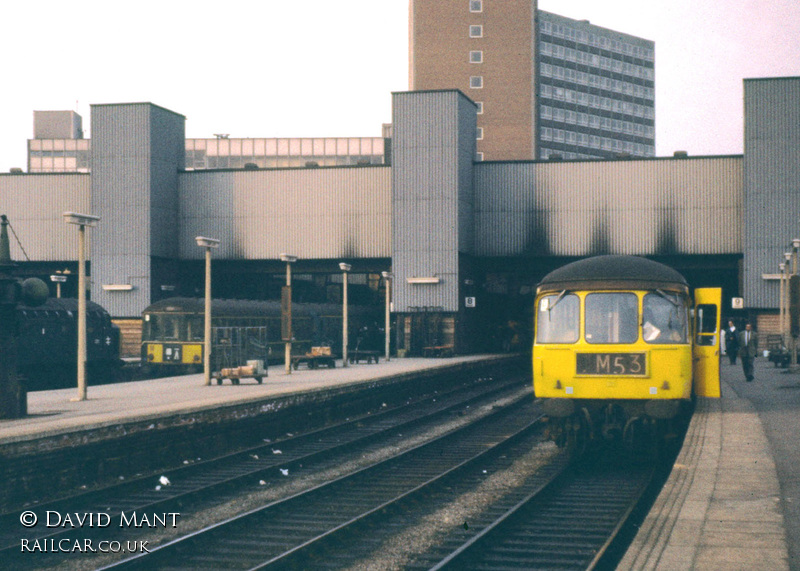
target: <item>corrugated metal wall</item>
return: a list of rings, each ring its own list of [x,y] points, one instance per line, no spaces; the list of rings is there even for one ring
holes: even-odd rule
[[[475,238],[474,209],[475,203],[473,167],[477,152],[477,144],[476,137],[471,135],[477,131],[476,109],[472,104],[462,100],[458,110],[459,131],[458,150],[458,180],[457,184],[458,212],[458,239],[457,248],[460,253],[472,254],[474,250]]]
[[[0,175],[0,214],[6,214],[26,253],[33,261],[68,261],[78,259],[78,234],[76,227],[65,223],[61,213],[66,211],[86,212],[90,209],[91,195],[91,177],[87,174],[44,174],[40,175]],[[25,256],[11,234],[11,258],[16,261],[25,261]],[[88,236],[90,250],[93,237]]]
[[[101,222],[91,232],[94,236],[93,251],[92,299],[106,307],[113,316],[137,316],[151,301],[152,256],[177,257],[177,172],[183,165],[184,139],[184,117],[148,103],[130,104],[92,106],[92,194],[91,213],[101,216]],[[102,286],[110,284],[130,284],[135,287],[131,292],[105,291]]]
[[[485,257],[532,256],[584,256],[608,252],[645,255],[707,255],[744,254],[745,301],[748,307],[777,307],[777,284],[763,280],[762,273],[774,274],[789,243],[800,234],[800,77],[745,81],[745,156],[733,157],[544,163],[524,162],[473,163],[475,119],[471,101],[457,91],[394,94],[393,167],[177,172],[183,153],[183,117],[149,104],[94,106],[92,112],[93,174],[0,175],[0,199],[31,259],[39,261],[76,260],[77,231],[63,222],[61,212],[71,210],[102,215],[99,227],[89,232],[95,298],[117,316],[136,315],[148,304],[155,258],[165,274],[172,259],[200,259],[204,253],[193,242],[196,234],[219,238],[223,245],[213,256],[223,259],[276,259],[281,251],[313,259],[393,257],[396,312],[413,307],[438,307],[447,312],[458,310],[459,253]],[[132,283],[137,289],[128,294],[102,293],[103,283]],[[410,286],[407,277],[439,276],[440,286]],[[12,257],[22,261],[22,253],[12,240]]]
[[[150,117],[151,130],[150,197],[151,234],[150,255],[171,259],[177,259],[179,255],[179,226],[174,222],[179,219],[178,177],[185,164],[185,117],[156,106],[150,106]]]
[[[213,254],[214,258],[231,259],[276,259],[284,252],[304,258],[374,258],[391,256],[391,167],[354,167],[346,168],[187,172],[180,175],[180,258],[185,259],[201,259],[205,252],[195,244],[195,236],[201,235],[221,240],[221,245]]]
[[[583,256],[607,253],[642,255],[677,254],[724,254],[741,252],[742,160],[740,156],[694,159],[538,163],[477,163],[476,168],[476,254],[480,256]]]
[[[785,252],[791,251],[791,240],[800,237],[800,103],[800,77],[763,80],[744,80],[745,131],[744,142],[745,157],[744,204],[743,210],[744,224],[744,292],[745,306],[753,308],[776,308],[779,303],[779,288],[777,280],[765,281],[762,274],[777,274]]]
[[[459,272],[458,259],[460,238],[470,243],[471,223],[465,221],[470,218],[471,174],[472,161],[475,155],[475,106],[458,91],[393,93],[392,193],[393,235],[392,248],[395,279],[394,298],[395,311],[406,312],[418,308],[436,308],[440,311],[452,312],[459,310],[458,290]],[[408,278],[438,277],[438,284],[408,284]],[[471,107],[471,113],[466,112],[465,107]]]

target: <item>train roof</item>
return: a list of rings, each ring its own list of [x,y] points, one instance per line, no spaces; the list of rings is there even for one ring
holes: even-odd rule
[[[212,313],[217,316],[280,315],[281,311],[281,302],[272,300],[212,299]],[[142,313],[185,313],[200,314],[204,312],[205,302],[203,298],[178,297],[172,297],[153,303],[145,309]],[[342,314],[342,304],[331,304],[292,302],[292,312],[298,315],[327,313],[332,314]],[[348,309],[357,313],[365,307],[351,304]]]
[[[627,289],[631,288],[676,290],[688,293],[688,284],[683,276],[675,270],[661,263],[637,256],[603,255],[580,260],[570,263],[547,274],[538,285],[537,292],[583,289]]]
[[[266,311],[280,311],[280,301],[261,301],[226,299],[212,299],[212,312],[228,315],[243,315],[255,312],[260,313]],[[146,308],[142,313],[203,313],[205,305],[204,298],[174,297],[157,301]]]
[[[70,312],[77,313],[78,309],[78,302],[77,298],[54,298],[50,297],[42,304],[37,306],[19,305],[17,310],[24,311],[42,311],[65,312]],[[87,313],[96,312],[106,314],[106,310],[100,305],[87,299],[86,303]]]

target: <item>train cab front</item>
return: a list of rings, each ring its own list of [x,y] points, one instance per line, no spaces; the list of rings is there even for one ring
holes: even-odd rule
[[[672,421],[691,408],[693,389],[693,347],[690,329],[690,298],[687,284],[677,272],[650,260],[623,256],[602,256],[567,265],[568,272],[557,270],[543,280],[537,291],[533,356],[534,391],[549,418],[552,436],[561,445],[576,445],[593,440],[620,441],[631,446],[647,446],[648,442],[669,432]]]

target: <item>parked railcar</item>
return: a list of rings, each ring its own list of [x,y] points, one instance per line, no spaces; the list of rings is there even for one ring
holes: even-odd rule
[[[30,391],[75,386],[77,373],[77,328],[78,300],[70,298],[50,298],[43,304],[35,307],[23,306],[17,307],[19,333],[17,370],[26,378],[26,389]],[[107,311],[101,306],[88,300],[86,305],[87,325],[87,383],[100,384],[118,381],[121,369],[119,328],[113,324]]]
[[[162,300],[151,305],[143,311],[142,345],[141,354],[142,364],[153,372],[175,374],[202,371],[204,328],[204,299],[177,297]],[[212,303],[212,339],[236,332],[243,339],[258,337],[250,345],[259,351],[262,344],[266,346],[258,358],[273,363],[284,362],[284,342],[281,335],[281,301],[234,300],[214,299]],[[342,325],[342,306],[337,304],[292,303],[293,352],[303,352],[318,344],[331,346],[334,352],[341,349]],[[348,308],[350,339],[355,340],[359,331],[374,324],[379,318],[378,310],[372,308],[352,305]],[[224,339],[218,339],[219,343],[213,342],[215,346],[224,345]],[[212,350],[212,368],[215,368],[215,355]],[[246,358],[257,358],[251,354]],[[259,335],[252,335],[257,330]]]
[[[559,445],[582,449],[592,440],[615,441],[635,450],[647,449],[671,434],[673,421],[690,410],[693,396],[720,397],[719,344],[721,288],[694,289],[693,302],[688,284],[680,273],[655,261],[633,256],[598,256],[567,264],[544,277],[537,288],[533,353],[533,386],[550,420],[551,434]]]

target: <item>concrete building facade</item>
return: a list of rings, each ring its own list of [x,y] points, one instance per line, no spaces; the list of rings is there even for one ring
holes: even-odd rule
[[[478,0],[451,2],[432,0],[410,0],[409,88],[416,91],[428,90],[459,89],[478,105],[477,137],[477,157],[486,160],[528,160],[536,157],[535,148],[536,119],[534,93],[535,89],[536,44],[535,40],[537,0],[505,0],[501,3]]]
[[[792,264],[793,260],[786,260],[785,254],[795,251],[793,240],[800,238],[800,112],[800,78],[749,79],[744,81],[744,200],[742,205],[743,239],[743,294],[746,302],[753,307],[773,308],[778,306],[780,299],[778,286],[779,266],[781,262]]]
[[[654,42],[593,25],[587,21],[578,21],[540,10],[538,21],[538,67],[537,82],[538,104],[538,158],[545,159],[556,156],[568,159],[611,158],[616,156],[655,157],[655,71]]]
[[[651,41],[539,10],[536,0],[442,2],[435,0],[413,0],[410,4],[410,87],[414,90],[460,89],[478,105],[477,156],[479,160],[502,160],[614,158],[618,156],[651,157],[655,155],[654,45]]]
[[[797,114],[800,77],[745,81],[745,156],[575,161],[475,161],[477,106],[457,90],[394,93],[391,166],[202,170],[184,170],[184,117],[149,103],[92,106],[93,155],[92,173],[0,174],[0,197],[18,239],[10,246],[20,274],[48,278],[54,271],[75,270],[77,235],[62,219],[62,211],[78,211],[102,216],[98,227],[89,230],[91,296],[118,318],[135,318],[152,301],[175,295],[200,295],[203,281],[203,250],[194,244],[195,235],[215,237],[223,243],[214,253],[215,296],[278,299],[283,275],[282,251],[299,257],[295,270],[297,301],[336,300],[339,261],[352,263],[353,293],[368,303],[383,303],[381,271],[394,272],[393,314],[400,327],[393,346],[413,355],[429,344],[453,345],[458,352],[501,348],[504,323],[526,320],[536,282],[550,270],[580,257],[608,253],[643,255],[666,263],[684,274],[692,286],[723,286],[726,316],[776,312],[778,284],[770,275],[776,273],[782,252],[800,232]],[[731,310],[731,299],[744,296],[745,310]],[[74,284],[66,283],[65,292],[75,294]]]

